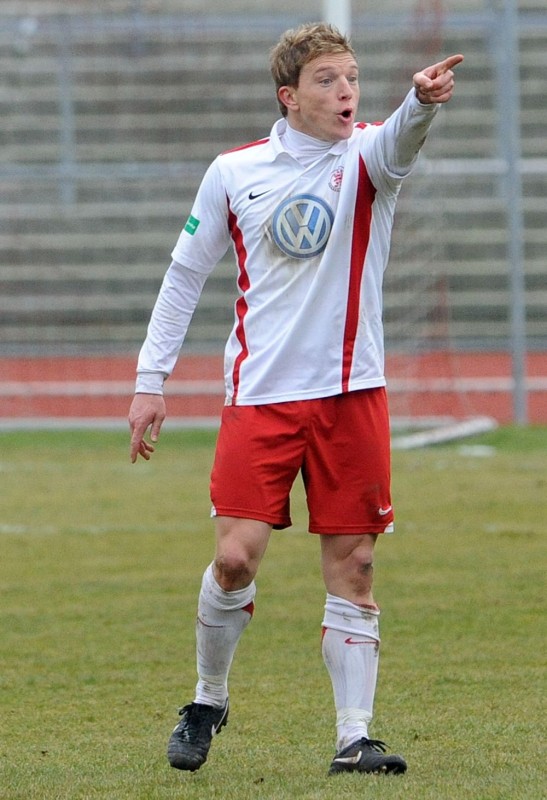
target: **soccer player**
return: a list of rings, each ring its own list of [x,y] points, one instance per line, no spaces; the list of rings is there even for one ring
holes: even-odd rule
[[[215,558],[205,571],[198,600],[196,631],[198,680],[194,700],[183,708],[168,745],[168,762],[177,769],[195,771],[205,763],[213,737],[228,720],[228,675],[239,639],[253,616],[256,575],[272,530],[291,526],[289,494],[297,474],[302,473],[309,510],[309,531],[319,536],[326,595],[323,622],[322,653],[333,687],[336,716],[336,752],[328,772],[404,773],[408,766],[400,755],[388,754],[384,742],[369,737],[378,668],[380,612],[373,595],[373,554],[377,536],[394,528],[390,489],[390,435],[385,385],[382,320],[382,280],[388,257],[395,205],[402,180],[410,173],[440,105],[451,98],[454,85],[453,68],[464,59],[460,54],[417,72],[403,104],[381,125],[355,121],[360,94],[358,63],[350,41],[331,25],[316,23],[286,32],[271,52],[271,68],[281,115],[268,137],[219,155],[205,174],[187,222],[177,242],[154,308],[138,362],[136,391],[129,414],[132,460],[151,457],[166,413],[162,387],[173,368],[207,276],[232,244],[237,266],[237,296],[233,327],[224,350],[226,394],[210,483],[216,538]]]

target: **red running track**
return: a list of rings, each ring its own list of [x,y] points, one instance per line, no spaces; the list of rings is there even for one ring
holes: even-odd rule
[[[0,358],[0,424],[17,421],[58,420],[69,421],[97,419],[107,422],[122,421],[126,418],[133,391],[136,359],[132,357],[55,357],[51,358]],[[418,355],[388,354],[386,371],[392,416],[448,416],[459,419],[475,416],[491,416],[501,424],[513,422],[511,359],[505,352],[466,353],[445,351]],[[189,355],[180,358],[175,371],[165,386],[169,418],[217,420],[223,404],[222,357]],[[529,423],[547,425],[547,352],[528,353],[526,368]]]

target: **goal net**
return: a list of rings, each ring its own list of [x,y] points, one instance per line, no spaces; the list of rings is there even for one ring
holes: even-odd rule
[[[182,13],[177,3],[144,4],[139,14],[98,12],[96,3],[49,0],[47,8],[67,9],[67,14],[36,12],[36,18],[1,13],[0,37],[6,89],[18,102],[7,105],[3,128],[3,226],[0,238],[0,424],[124,424],[133,390],[136,358],[173,245],[188,214],[202,175],[218,152],[264,136],[279,114],[267,65],[267,52],[282,30],[301,21],[296,12],[240,15],[218,2],[206,13]],[[432,440],[511,420],[511,366],[508,348],[507,232],[498,174],[481,168],[496,152],[498,136],[495,69],[480,0],[469,0],[446,16],[441,0],[391,2],[363,13],[355,2],[351,35],[363,67],[361,119],[384,120],[401,101],[416,70],[451,53],[465,52],[454,100],[438,116],[415,172],[404,182],[397,208],[390,263],[385,279],[386,372],[396,447],[412,441]],[[233,320],[234,266],[230,258],[221,263],[207,282],[178,365],[167,386],[170,424],[215,424],[222,407],[222,349]],[[542,212],[545,173],[527,177],[528,216],[536,228],[527,248],[529,331],[545,349],[545,227]],[[538,112],[546,89],[535,65],[545,52],[545,27],[527,40],[521,51],[530,80],[522,127],[538,157],[546,152]],[[465,159],[478,170],[460,174],[449,166]]]
[[[439,442],[491,429],[497,422],[482,410],[476,390],[480,360],[461,349],[462,336],[457,333],[459,321],[454,320],[450,273],[453,269],[450,250],[453,236],[450,213],[455,201],[450,196],[451,187],[460,192],[462,187],[452,187],[435,172],[434,159],[443,156],[450,122],[450,112],[439,114],[416,170],[404,185],[399,199],[392,244],[391,261],[385,280],[386,372],[388,379],[394,447],[405,448]],[[393,72],[392,107],[398,103],[397,92],[409,82],[408,68],[417,69],[422,65],[432,64],[448,55],[444,39],[444,8],[441,0],[418,0],[410,17],[409,30],[404,31],[399,51],[400,65]]]

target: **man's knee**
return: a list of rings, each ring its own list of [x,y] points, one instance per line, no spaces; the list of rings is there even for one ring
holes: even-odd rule
[[[248,586],[254,578],[256,570],[249,553],[243,548],[236,545],[228,550],[216,554],[214,561],[214,572],[215,578],[220,586],[226,591],[230,591]]]
[[[265,523],[251,520],[224,517],[216,519],[217,527],[217,544],[214,562],[214,575],[219,585],[226,591],[232,591],[241,589],[249,585],[254,579],[268,542],[271,527]]]
[[[356,573],[365,577],[368,576],[372,577],[374,558],[374,546],[368,542],[364,542],[354,549],[350,555],[350,562],[353,569]]]
[[[357,536],[346,537],[340,536],[323,539],[323,571],[327,589],[331,594],[339,596],[358,604],[372,604],[373,566],[374,547],[377,535],[364,534]]]

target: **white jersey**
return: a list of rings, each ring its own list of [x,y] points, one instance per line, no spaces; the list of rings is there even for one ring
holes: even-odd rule
[[[200,186],[188,221],[172,253],[173,261],[161,290],[139,359],[137,391],[161,391],[161,384],[173,367],[204,281],[232,243],[237,263],[237,295],[233,327],[225,348],[226,404],[249,405],[316,398],[385,385],[382,313],[382,281],[388,259],[395,206],[402,179],[410,172],[438,106],[419,104],[412,90],[401,106],[384,124],[357,124],[350,139],[337,142],[315,160],[297,160],[284,145],[287,121],[278,120],[269,137],[219,155],[209,168]]]

